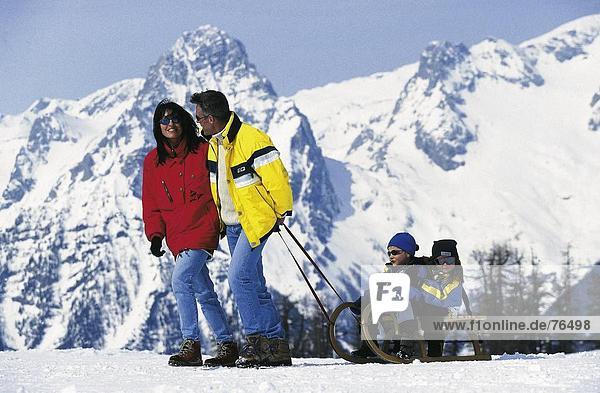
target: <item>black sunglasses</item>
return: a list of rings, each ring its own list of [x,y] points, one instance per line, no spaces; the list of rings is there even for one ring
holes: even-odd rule
[[[404,253],[404,251],[402,250],[389,250],[391,251],[387,251],[388,256],[394,256],[398,255],[402,253]]]
[[[172,121],[176,124],[180,123],[180,120],[178,116],[176,115],[170,115],[172,116],[167,116],[163,117],[160,121],[160,124],[165,125],[170,125],[168,124]]]
[[[435,258],[436,265],[455,265],[456,263],[456,258],[451,256],[448,257],[442,256]]]

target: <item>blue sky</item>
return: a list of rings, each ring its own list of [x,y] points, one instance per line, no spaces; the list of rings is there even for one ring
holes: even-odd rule
[[[541,34],[578,17],[600,12],[600,0],[442,1],[377,0],[369,1],[258,0],[248,1],[63,0],[0,0],[0,113],[19,113],[39,97],[78,98],[122,79],[145,76],[149,67],[168,49],[183,32],[210,23],[243,42],[252,61],[261,73],[271,80],[278,95],[290,95],[301,89],[393,69],[417,61],[421,52],[431,40],[446,40],[471,45],[489,36],[517,43]]]

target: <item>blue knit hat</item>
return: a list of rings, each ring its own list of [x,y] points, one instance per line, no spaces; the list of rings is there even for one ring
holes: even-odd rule
[[[415,252],[419,250],[419,246],[417,245],[415,240],[413,236],[406,232],[401,233],[397,233],[389,240],[388,246],[394,246],[399,248],[411,255],[414,256]]]

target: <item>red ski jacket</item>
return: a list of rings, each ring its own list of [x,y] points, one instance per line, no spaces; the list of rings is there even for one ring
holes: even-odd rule
[[[196,152],[185,155],[185,139],[175,150],[175,155],[167,158],[164,164],[157,165],[158,157],[156,148],[149,152],[144,160],[142,194],[143,216],[146,237],[150,240],[155,236],[166,237],[167,246],[176,257],[184,249],[198,249],[215,250],[218,244],[220,224],[215,205],[212,199],[209,180],[209,175],[206,164],[208,143],[201,143]]]

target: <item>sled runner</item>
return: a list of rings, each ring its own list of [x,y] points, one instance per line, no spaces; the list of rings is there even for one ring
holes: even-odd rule
[[[482,352],[480,344],[478,340],[472,340],[474,355],[434,356],[427,356],[426,343],[423,339],[418,341],[419,355],[406,359],[387,352],[378,345],[374,337],[370,337],[369,329],[363,329],[365,337],[365,341],[371,350],[377,357],[372,357],[366,358],[354,356],[343,349],[338,343],[335,328],[336,323],[341,313],[346,309],[352,307],[354,303],[348,302],[340,304],[333,312],[328,327],[330,344],[336,353],[342,358],[348,361],[359,364],[370,363],[394,363],[403,364],[410,363],[416,360],[423,362],[458,361],[491,360],[491,356],[489,354]],[[367,305],[364,312],[370,313],[370,305]],[[358,321],[360,324],[360,318],[356,317]]]
[[[491,356],[489,354],[482,352],[479,340],[475,339],[471,340],[473,347],[474,355],[452,356],[427,356],[425,340],[418,340],[419,356],[408,358],[402,358],[386,352],[377,343],[374,337],[369,337],[369,329],[363,329],[367,344],[372,351],[377,356],[368,358],[355,356],[349,353],[339,344],[336,334],[336,323],[341,313],[355,304],[351,302],[345,302],[316,263],[293,234],[287,226],[283,224],[284,228],[313,266],[340,300],[342,303],[329,315],[326,309],[304,271],[293,254],[280,232],[279,235],[288,250],[328,323],[328,340],[332,348],[339,357],[350,362],[359,364],[372,363],[390,363],[403,364],[410,363],[416,360],[423,362],[458,361],[491,360]],[[364,311],[370,314],[370,305],[367,305]],[[361,323],[360,317],[353,315],[359,325]],[[463,293],[463,298],[467,302],[469,301],[465,299],[466,293]]]

